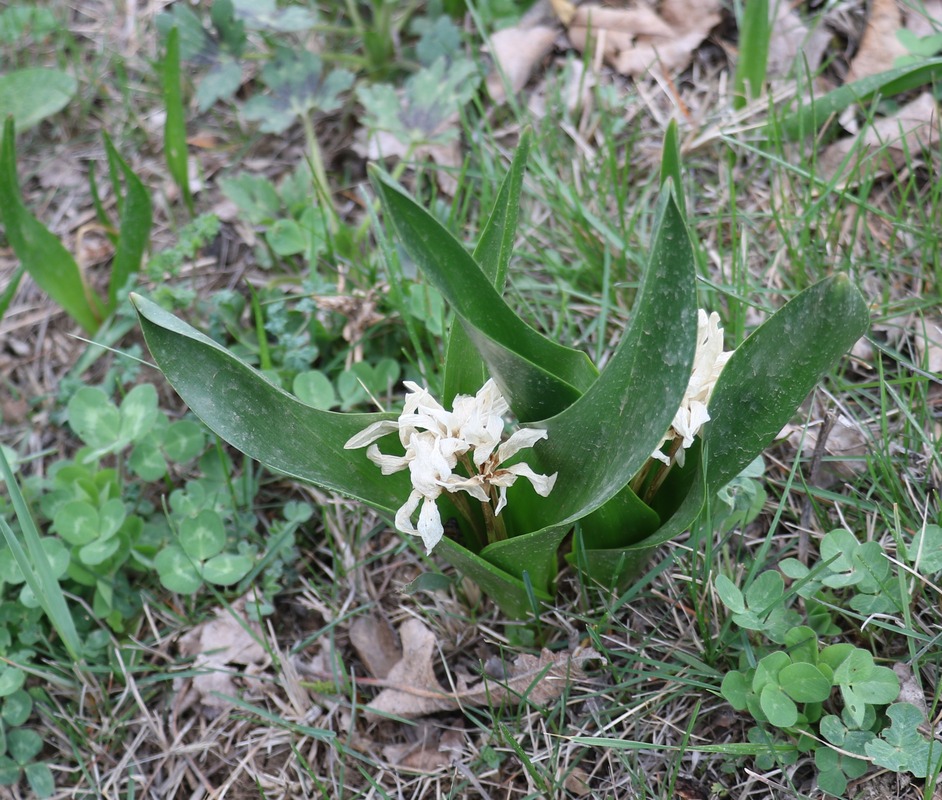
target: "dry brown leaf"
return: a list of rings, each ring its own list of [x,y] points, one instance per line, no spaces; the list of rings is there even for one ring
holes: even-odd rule
[[[462,163],[461,149],[458,139],[442,144],[412,146],[402,142],[389,132],[377,131],[368,136],[365,129],[361,129],[355,135],[353,151],[371,161],[390,159],[401,159],[407,157],[416,162],[430,160],[444,169],[435,170],[436,181],[443,191],[452,196],[457,189],[458,182],[455,176]],[[459,115],[455,114],[445,120],[430,136],[433,138],[446,130],[459,127]]]
[[[591,3],[577,8],[568,29],[569,38],[575,48],[583,52],[591,40],[602,53],[607,63],[624,75],[637,77],[656,66],[668,71],[680,70],[688,65],[695,50],[720,20],[719,3],[714,0],[663,0],[658,11],[640,2],[629,8],[607,8]]]
[[[235,695],[239,692],[234,679],[236,671],[249,675],[257,675],[270,664],[269,655],[259,642],[262,635],[259,625],[247,618],[245,611],[246,598],[243,597],[232,603],[229,609],[219,608],[214,618],[195,627],[179,640],[179,650],[184,655],[194,657],[193,669],[201,673],[192,678],[191,687],[196,699],[208,710],[213,710],[217,713],[230,705],[226,700],[213,694]]]
[[[590,648],[580,648],[571,653],[567,651],[556,653],[544,649],[539,657],[526,654],[520,655],[509,668],[503,681],[484,679],[471,684],[466,676],[455,675],[455,691],[445,690],[436,678],[434,666],[437,647],[434,633],[417,619],[409,619],[400,626],[399,632],[402,645],[402,658],[391,670],[385,682],[386,686],[367,708],[367,713],[373,716],[392,715],[404,718],[414,718],[437,712],[468,706],[506,703],[517,704],[524,698],[537,705],[545,705],[557,698],[568,684],[584,677],[582,666],[586,661],[600,659],[599,653]]]
[[[893,665],[893,669],[900,681],[900,692],[897,702],[906,702],[916,706],[928,719],[928,708],[924,691],[921,689],[916,681],[912,668],[908,665],[900,661]]]
[[[942,373],[942,317],[933,317],[917,323],[914,333],[914,346],[919,360],[917,366],[924,368],[933,373]]]
[[[928,92],[924,92],[893,115],[879,120],[855,137],[847,137],[828,146],[818,159],[819,174],[829,180],[837,178],[839,183],[856,182],[863,177],[862,172],[871,173],[896,170],[918,155],[925,149],[934,149],[939,141],[938,122],[938,106],[933,96]]]
[[[770,79],[786,75],[798,59],[807,64],[810,73],[815,73],[820,65],[825,51],[831,39],[831,33],[822,25],[817,26],[811,32],[799,13],[786,1],[771,4],[770,11],[771,27],[767,63],[767,73]]]
[[[872,0],[866,28],[856,55],[851,63],[846,83],[891,69],[896,59],[907,54],[907,50],[897,38],[897,33],[903,25],[903,3],[898,0]],[[914,16],[913,23],[917,24]]]
[[[504,79],[514,94],[519,92],[527,83],[534,68],[549,53],[558,34],[558,28],[544,25],[525,26],[521,25],[499,30],[490,37],[488,49],[492,57],[500,69],[494,69],[486,80],[487,91],[495,103],[505,102],[507,95]]]
[[[821,466],[819,475],[820,485],[829,486],[836,482],[850,478],[866,469],[866,462],[864,458],[868,450],[868,434],[860,425],[844,415],[838,415],[828,433],[824,448],[826,456],[843,459],[838,461],[825,461]],[[785,437],[791,446],[797,449],[800,443],[804,455],[810,458],[815,451],[821,426],[788,424],[779,436]]]
[[[352,645],[366,668],[373,677],[383,679],[387,677],[392,669],[402,656],[395,632],[385,617],[375,614],[369,614],[357,618],[350,626],[349,634]]]

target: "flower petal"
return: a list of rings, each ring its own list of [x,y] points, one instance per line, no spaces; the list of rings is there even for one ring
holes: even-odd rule
[[[377,444],[371,444],[366,453],[368,459],[381,468],[382,474],[387,475],[406,469],[409,465],[411,459],[409,455],[401,456],[386,455],[380,452]]]
[[[418,531],[412,524],[411,518],[419,503],[423,496],[418,491],[412,491],[406,502],[397,510],[394,522],[396,529],[401,532],[414,535],[418,535]]]
[[[418,522],[418,532],[425,545],[427,554],[430,554],[435,545],[440,541],[444,534],[444,530],[437,504],[430,498],[426,497],[423,502]]]
[[[396,420],[384,420],[372,424],[349,439],[344,445],[344,449],[354,449],[367,446],[382,437],[399,429],[399,422]]]
[[[498,449],[498,462],[501,463],[515,455],[520,449],[532,447],[536,442],[547,438],[547,431],[543,429],[529,428],[523,428],[514,432]]]

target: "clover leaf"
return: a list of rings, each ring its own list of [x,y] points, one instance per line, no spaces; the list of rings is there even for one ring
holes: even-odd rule
[[[886,713],[891,721],[890,727],[884,730],[879,739],[875,739],[866,745],[866,752],[877,765],[898,772],[908,771],[918,778],[924,778],[939,771],[942,760],[942,746],[936,740],[930,740],[918,731],[918,727],[926,722],[923,713],[914,705],[907,703],[897,703],[890,706]]]

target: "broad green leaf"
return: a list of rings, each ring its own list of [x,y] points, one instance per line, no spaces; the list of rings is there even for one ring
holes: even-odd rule
[[[165,548],[158,553],[154,560],[161,583],[170,591],[181,594],[194,594],[200,587],[203,581],[192,560],[178,546],[172,545]]]
[[[751,682],[747,674],[735,670],[726,673],[721,684],[721,693],[734,708],[739,711],[744,711],[747,707],[747,698],[752,692]]]
[[[37,756],[43,747],[43,740],[36,731],[24,728],[16,728],[7,732],[7,752],[14,761],[21,766],[25,766]]]
[[[228,553],[222,553],[209,559],[202,567],[202,575],[205,580],[216,585],[227,586],[237,583],[248,573],[254,562],[248,557],[240,554]]]
[[[0,668],[0,697],[6,697],[13,694],[19,690],[25,682],[26,674],[23,670],[13,666],[5,665]]]
[[[533,613],[524,581],[508,573],[450,539],[445,537],[436,546],[436,550],[463,575],[474,581],[486,596],[493,600],[510,618],[521,619],[528,617]],[[539,603],[552,604],[552,596],[535,585],[532,586],[535,601]]]
[[[205,436],[203,427],[194,421],[183,419],[170,424],[163,438],[162,445],[165,454],[173,463],[182,464],[188,462],[199,455],[205,447]]]
[[[114,256],[109,291],[108,312],[113,311],[117,304],[118,292],[126,286],[131,275],[139,271],[144,253],[149,242],[152,219],[152,210],[149,192],[114,147],[108,135],[104,134],[105,147],[109,155],[109,162],[116,165],[124,178],[125,190],[120,210],[118,239]],[[112,176],[112,181],[116,180],[118,176]]]
[[[24,774],[28,784],[36,797],[41,799],[51,797],[55,792],[55,781],[50,767],[44,762],[35,762],[24,765]]]
[[[532,136],[527,128],[521,137],[508,172],[502,183],[494,206],[488,218],[472,256],[498,293],[503,294],[508,268],[516,233],[523,178]],[[451,408],[455,396],[459,394],[472,395],[485,383],[488,377],[485,364],[464,327],[456,319],[452,325],[448,338],[444,363],[443,406]]]
[[[157,422],[159,414],[157,393],[153,384],[138,384],[124,398],[120,407],[120,437],[123,441],[132,442],[137,440],[148,433]]]
[[[386,513],[393,513],[407,498],[411,489],[406,473],[384,476],[361,450],[343,450],[347,439],[376,421],[395,418],[394,414],[343,414],[313,409],[277,387],[212,340],[136,293],[131,298],[138,312],[148,347],[162,372],[199,419],[231,445],[275,470],[360,500]]]
[[[877,765],[896,772],[908,771],[918,778],[924,778],[931,774],[937,774],[942,760],[942,748],[937,741],[930,741],[919,732],[919,727],[925,724],[925,716],[917,707],[909,703],[895,703],[886,712],[891,721],[891,726],[883,731],[880,739],[875,739],[867,743],[866,752]]]
[[[643,466],[670,425],[688,383],[694,354],[697,325],[694,254],[689,234],[669,185],[661,190],[650,256],[643,283],[633,309],[630,324],[602,374],[577,401],[557,415],[537,425],[546,429],[549,436],[534,447],[545,471],[559,471],[550,501],[543,506],[542,525],[570,525],[614,497]],[[592,530],[582,531],[588,550],[593,548]]]
[[[71,501],[61,506],[56,513],[53,520],[53,526],[56,532],[69,544],[80,546],[91,542],[98,537],[100,529],[98,511],[89,504],[83,501]]]
[[[88,445],[97,450],[106,449],[119,440],[122,424],[120,412],[103,391],[97,387],[84,386],[73,395],[67,406],[69,425],[78,436]]]
[[[711,420],[704,432],[707,468],[705,476],[701,460],[694,484],[679,508],[653,535],[629,547],[627,555],[615,550],[587,551],[589,574],[608,585],[617,577],[624,582],[638,571],[655,547],[686,531],[702,510],[705,500],[737,475],[773,440],[811,390],[869,327],[869,316],[864,299],[846,275],[838,274],[823,280],[798,294],[763,324],[738,347],[721,374],[709,405]],[[621,575],[614,571],[617,564],[623,563]]]
[[[128,460],[128,465],[133,472],[144,480],[151,482],[159,480],[167,473],[167,463],[161,451],[158,441],[158,437],[154,435],[149,435],[140,440],[134,447]]]
[[[77,90],[77,82],[73,77],[59,70],[44,68],[26,68],[9,71],[0,77],[0,120],[12,117],[18,129],[25,130],[61,110],[71,101]]]
[[[18,782],[20,775],[20,767],[12,759],[5,755],[0,755],[0,785],[12,785]]]
[[[714,586],[720,599],[727,608],[736,613],[744,613],[746,609],[742,592],[739,589],[729,578],[724,575],[718,575],[714,580]]]
[[[776,727],[784,728],[794,726],[798,719],[798,710],[795,702],[788,697],[777,684],[767,684],[759,694],[759,703],[769,722]]]
[[[786,665],[779,673],[779,682],[786,694],[793,700],[800,703],[820,703],[826,701],[831,693],[832,684],[826,675],[814,665],[803,662]]]
[[[920,574],[929,575],[942,571],[942,527],[935,525],[925,525],[914,533],[912,544],[905,548],[906,557]]]
[[[322,372],[318,370],[311,370],[299,373],[295,376],[292,387],[294,394],[303,402],[311,407],[326,410],[331,408],[338,404],[337,392],[328,377]]]
[[[399,189],[374,172],[374,184],[404,248],[462,321],[517,418],[523,421],[542,419],[563,409],[580,396],[596,379],[597,372],[585,353],[554,343],[526,324],[505,302],[489,278],[463,246],[433,217]]]
[[[113,537],[109,539],[100,538],[80,548],[78,552],[79,561],[88,566],[96,566],[104,562],[118,551],[121,545],[121,540],[117,537]]]
[[[187,555],[194,560],[205,560],[220,553],[225,545],[226,535],[222,519],[216,511],[209,509],[205,509],[194,518],[187,518],[180,523],[179,538],[180,544]]]
[[[40,287],[77,322],[88,331],[96,331],[104,315],[97,299],[85,284],[75,260],[58,239],[27,210],[20,196],[16,169],[15,132],[12,118],[7,118],[0,148],[0,220],[3,224],[8,241],[18,259]]]
[[[20,689],[5,697],[3,702],[1,715],[5,723],[13,727],[17,727],[24,724],[28,720],[33,708],[33,700],[27,691]]]
[[[835,116],[854,103],[865,103],[878,94],[882,97],[891,97],[897,94],[932,83],[942,74],[942,58],[936,58],[896,68],[860,79],[846,84],[814,100],[800,96],[801,107],[780,121],[772,121],[767,125],[771,132],[773,126],[780,129],[782,135],[791,140],[804,135],[816,135],[824,122]]]
[[[266,239],[275,254],[282,257],[294,255],[304,252],[308,245],[308,239],[301,227],[293,218],[282,218],[275,222],[266,233]]]

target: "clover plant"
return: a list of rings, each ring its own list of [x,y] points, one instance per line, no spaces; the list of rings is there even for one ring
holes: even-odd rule
[[[694,244],[670,179],[665,179],[655,210],[647,265],[627,330],[601,373],[584,352],[553,342],[522,320],[504,298],[529,139],[524,136],[473,254],[395,184],[375,172],[374,185],[403,250],[449,306],[453,320],[445,344],[443,391],[432,411],[458,408],[491,378],[520,430],[531,432],[525,463],[534,474],[557,477],[546,499],[527,480],[501,486],[504,471],[483,472],[468,447],[473,426],[459,420],[460,436],[417,426],[397,412],[345,414],[311,408],[283,391],[218,344],[140,295],[133,296],[149,349],[161,370],[197,416],[226,441],[279,471],[363,501],[394,520],[414,491],[431,498],[419,484],[433,474],[406,440],[379,448],[388,458],[406,459],[410,467],[396,472],[346,444],[372,426],[418,435],[419,446],[433,449],[440,481],[450,475],[477,483],[490,504],[457,506],[450,491],[434,498],[438,519],[455,523],[456,535],[440,538],[434,549],[496,600],[509,615],[523,616],[552,599],[560,546],[571,540],[566,558],[587,577],[608,586],[631,579],[657,546],[689,528],[706,500],[749,465],[789,419],[806,395],[868,326],[866,303],[846,275],[835,275],[803,291],[773,315],[732,353],[707,369],[711,390],[708,403],[701,394],[698,349],[714,350],[718,327],[713,317],[698,313]],[[521,454],[509,453],[511,438],[504,442],[505,468],[522,467]],[[498,433],[489,427],[490,444],[480,453],[485,461],[500,448]],[[677,456],[690,439],[684,462]]]
[[[924,713],[909,703],[896,702],[900,692],[900,681],[894,669],[876,663],[871,651],[846,642],[823,644],[821,630],[800,624],[800,614],[787,605],[797,595],[804,595],[807,604],[814,590],[831,582],[845,587],[866,581],[862,576],[852,577],[855,557],[865,573],[870,573],[866,555],[872,548],[863,549],[849,531],[834,531],[822,540],[823,567],[801,571],[797,592],[786,593],[780,572],[765,570],[742,591],[722,574],[713,583],[733,622],[755,640],[757,647],[743,652],[739,669],[727,672],[721,684],[720,693],[736,710],[748,712],[759,725],[749,731],[750,742],[779,743],[784,735],[794,743],[794,749],[764,756],[759,768],[770,768],[776,759],[782,764],[793,763],[799,752],[813,751],[819,789],[833,796],[843,796],[849,781],[863,776],[871,764],[898,772],[908,772],[921,778],[942,766],[942,747],[918,729],[926,724]],[[784,620],[797,623],[782,632],[781,625]],[[839,543],[847,548],[838,553],[832,548]],[[790,572],[799,572],[792,564]]]

